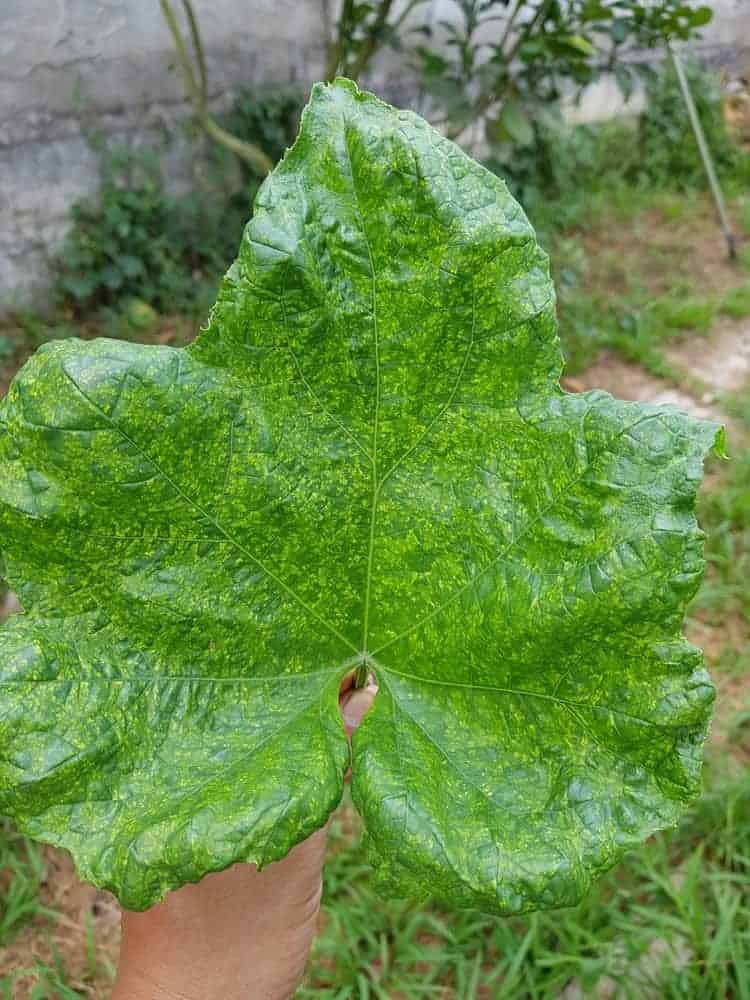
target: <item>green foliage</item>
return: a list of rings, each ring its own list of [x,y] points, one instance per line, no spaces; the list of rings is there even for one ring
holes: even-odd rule
[[[708,613],[713,622],[720,623],[731,615],[738,615],[750,626],[750,591],[747,582],[750,577],[750,452],[744,451],[731,457],[731,462],[722,472],[720,483],[701,498],[701,518],[707,530],[706,554],[709,572],[694,604],[694,609]],[[750,395],[746,392],[729,402],[731,413],[746,433],[750,430]]]
[[[522,147],[509,143],[495,146],[485,165],[504,179],[524,207],[535,228],[545,237],[576,224],[581,218],[590,219],[592,203],[603,191],[611,199],[614,188],[627,183],[635,172],[637,147],[633,140],[633,127],[628,121],[614,121],[602,124],[570,125],[557,112],[546,110],[538,114],[533,123],[533,141]]]
[[[651,305],[652,318],[657,325],[668,330],[688,331],[699,334],[707,334],[713,322],[716,310],[716,305],[712,298],[671,293],[655,300]]]
[[[221,121],[235,135],[244,141],[251,142],[261,147],[274,163],[280,160],[288,147],[292,145],[298,128],[304,97],[301,91],[292,87],[270,89],[240,89],[231,110]],[[250,181],[250,170],[246,172]]]
[[[376,54],[386,46],[398,52],[418,70],[423,87],[432,101],[432,112],[453,138],[481,120],[491,144],[508,140],[518,149],[533,144],[533,124],[540,106],[557,101],[572,86],[580,90],[604,72],[613,73],[624,95],[629,97],[638,78],[652,75],[650,63],[634,58],[634,52],[663,47],[668,41],[693,39],[712,18],[711,8],[694,0],[590,0],[567,4],[537,0],[455,0],[440,11],[444,15],[435,22],[433,7],[427,0],[341,0],[328,44],[324,80],[331,81],[339,74],[356,80],[369,69]],[[175,43],[177,59],[198,124],[224,149],[233,149],[255,172],[265,176],[274,149],[255,138],[247,140],[228,123],[222,128],[208,113],[206,67],[197,19],[190,0],[183,0],[188,32],[182,33],[170,0],[160,2]]]
[[[14,340],[5,334],[0,334],[0,363],[9,361],[14,356],[16,349],[16,344]]]
[[[738,219],[741,232],[746,236],[750,237],[750,198],[745,195],[740,201],[738,208]]]
[[[234,257],[262,178],[245,162],[220,145],[210,145],[207,151],[208,164],[197,190],[180,200],[175,206],[170,239],[178,245],[188,247],[200,247],[205,255],[210,255],[210,273],[214,276],[221,274]],[[290,87],[269,89],[241,89],[227,115],[219,119],[222,125],[240,140],[263,149],[275,163],[295,139],[303,101],[302,92]]]
[[[67,341],[44,347],[19,373],[0,411],[0,518],[8,578],[26,609],[0,631],[0,680],[7,690],[0,753],[0,804],[31,835],[69,848],[85,878],[114,890],[127,907],[144,908],[174,887],[239,859],[272,862],[325,822],[341,795],[350,756],[338,709],[339,684],[352,670],[375,673],[380,692],[352,743],[352,795],[368,829],[367,851],[383,890],[508,913],[571,904],[626,850],[678,818],[699,788],[701,748],[714,694],[699,652],[680,636],[684,609],[702,577],[702,538],[692,512],[704,456],[717,439],[718,426],[672,410],[616,400],[604,393],[563,394],[553,292],[545,256],[507,187],[418,119],[341,82],[315,89],[296,145],[268,180],[204,332],[188,349]]]
[[[401,4],[394,4],[394,0],[342,0],[339,9],[339,15],[328,45],[324,79],[329,82],[341,75],[357,80],[368,70],[375,54],[386,45],[397,50],[403,49],[405,37],[412,27],[409,20],[411,13],[426,4],[429,0],[406,0]]]
[[[30,309],[22,309],[9,314],[8,321],[3,328],[8,342],[14,344],[14,354],[21,352],[25,355],[52,339],[61,339],[77,335],[79,329],[68,321],[61,321],[56,317],[51,317],[43,315]]]
[[[750,282],[745,282],[725,294],[720,303],[719,307],[719,311],[724,314],[734,318],[742,318],[750,315]]]
[[[30,989],[22,995],[30,1000],[83,1000],[90,995],[88,990],[82,992],[72,986],[66,971],[63,956],[55,949],[52,964],[38,961],[31,967],[18,969],[0,980],[0,996],[5,1000],[16,1000],[19,981],[31,981]]]
[[[639,133],[639,170],[650,184],[686,188],[706,185],[705,173],[676,75],[671,65],[665,65],[647,84],[647,106],[640,116]],[[731,172],[737,164],[739,155],[729,136],[723,116],[720,90],[713,74],[696,61],[688,60],[685,64],[685,70],[706,139],[717,169],[724,174]]]
[[[593,213],[618,201],[618,208],[638,210],[648,198],[667,217],[679,222],[694,212],[695,204],[682,195],[685,189],[705,185],[705,176],[687,114],[672,68],[666,67],[647,73],[649,105],[636,122],[625,117],[602,123],[570,125],[553,105],[535,108],[528,121],[527,141],[518,142],[518,135],[489,134],[491,151],[485,162],[487,167],[502,177],[522,204],[544,243],[549,243],[563,231],[590,224]],[[732,140],[723,119],[718,83],[713,75],[694,61],[686,65],[707,137],[728,192],[743,195],[750,184],[750,156]],[[743,196],[737,208],[739,231],[750,233],[750,212]]]
[[[644,287],[628,287],[623,292],[613,293],[605,286],[588,291],[581,288],[578,274],[573,274],[568,283],[563,283],[560,292],[560,334],[564,349],[567,373],[575,373],[590,364],[601,350],[610,349],[653,374],[675,382],[681,375],[668,364],[661,349],[668,342],[689,333],[704,335],[708,333],[717,311],[717,300],[712,296],[689,296],[679,282],[668,292],[656,298]],[[733,304],[734,300],[730,292],[723,301]]]
[[[56,289],[60,300],[78,312],[133,299],[141,300],[163,311],[189,307],[196,295],[196,282],[190,265],[199,266],[207,260],[202,245],[192,247],[170,238],[175,228],[175,202],[165,193],[156,152],[116,148],[103,153],[101,161],[101,186],[98,201],[78,202],[71,209],[72,226],[65,240],[58,259]]]

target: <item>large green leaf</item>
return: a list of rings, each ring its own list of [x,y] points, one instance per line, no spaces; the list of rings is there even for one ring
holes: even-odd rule
[[[83,877],[113,890],[127,907],[146,908],[170,888],[241,859],[267,864],[324,823],[339,800],[350,755],[336,705],[340,680],[356,665],[375,673],[381,689],[353,742],[353,796],[367,826],[369,851],[382,883],[394,892],[435,895],[501,912],[572,903],[625,849],[676,818],[698,787],[700,758],[713,692],[699,652],[680,636],[684,609],[702,574],[701,537],[692,512],[703,461],[718,429],[670,408],[620,402],[601,392],[567,395],[557,385],[561,362],[547,261],[507,187],[421,121],[341,82],[315,89],[296,144],[266,183],[205,331],[188,350],[107,341],[54,343],[41,349],[16,378],[2,407],[0,518],[8,575],[27,612],[10,620],[0,638],[0,806],[30,835],[69,848]]]

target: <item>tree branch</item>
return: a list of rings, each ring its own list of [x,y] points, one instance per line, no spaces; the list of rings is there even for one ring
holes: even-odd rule
[[[372,57],[380,46],[380,35],[387,22],[394,0],[380,0],[380,6],[373,24],[369,30],[356,59],[347,68],[347,74],[355,79],[364,71]]]

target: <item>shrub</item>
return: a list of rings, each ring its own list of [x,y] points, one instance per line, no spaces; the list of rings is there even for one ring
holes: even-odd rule
[[[139,151],[116,146],[101,155],[101,188],[97,199],[77,202],[71,208],[71,228],[65,239],[57,263],[56,293],[59,298],[77,313],[135,298],[167,311],[190,300],[193,290],[193,281],[181,248],[170,239],[175,205],[164,190],[157,154],[153,150]]]
[[[705,175],[698,149],[676,75],[671,66],[667,66],[654,75],[647,87],[648,104],[639,120],[640,171],[651,184],[686,188],[705,185]],[[685,63],[685,71],[709,148],[719,171],[728,172],[736,165],[737,153],[727,130],[723,115],[720,90],[715,76],[697,62],[690,60]]]
[[[560,115],[546,110],[538,116],[533,125],[533,140],[522,148],[510,143],[495,148],[485,165],[505,179],[514,195],[524,206],[535,226],[542,229],[563,228],[571,224],[591,203],[592,194],[604,187],[613,187],[626,181],[636,168],[632,123],[620,120],[598,124],[569,125]]]

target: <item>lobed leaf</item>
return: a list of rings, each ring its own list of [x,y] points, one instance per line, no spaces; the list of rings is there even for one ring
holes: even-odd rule
[[[0,526],[8,576],[26,608],[0,631],[0,808],[32,836],[70,849],[82,876],[115,892],[127,908],[146,908],[173,888],[239,860],[268,864],[323,824],[339,800],[350,754],[336,704],[341,679],[358,665],[373,672],[381,690],[353,741],[353,798],[367,825],[369,855],[387,892],[435,895],[502,913],[569,904],[629,847],[675,820],[698,789],[701,750],[714,693],[698,651],[681,637],[683,614],[704,568],[693,500],[718,427],[670,408],[619,401],[602,392],[567,395],[558,385],[561,361],[547,261],[526,218],[503,184],[412,113],[397,111],[343,80],[315,88],[295,145],[260,190],[254,215],[204,331],[187,350],[99,340],[45,344],[20,372],[1,407]]]

